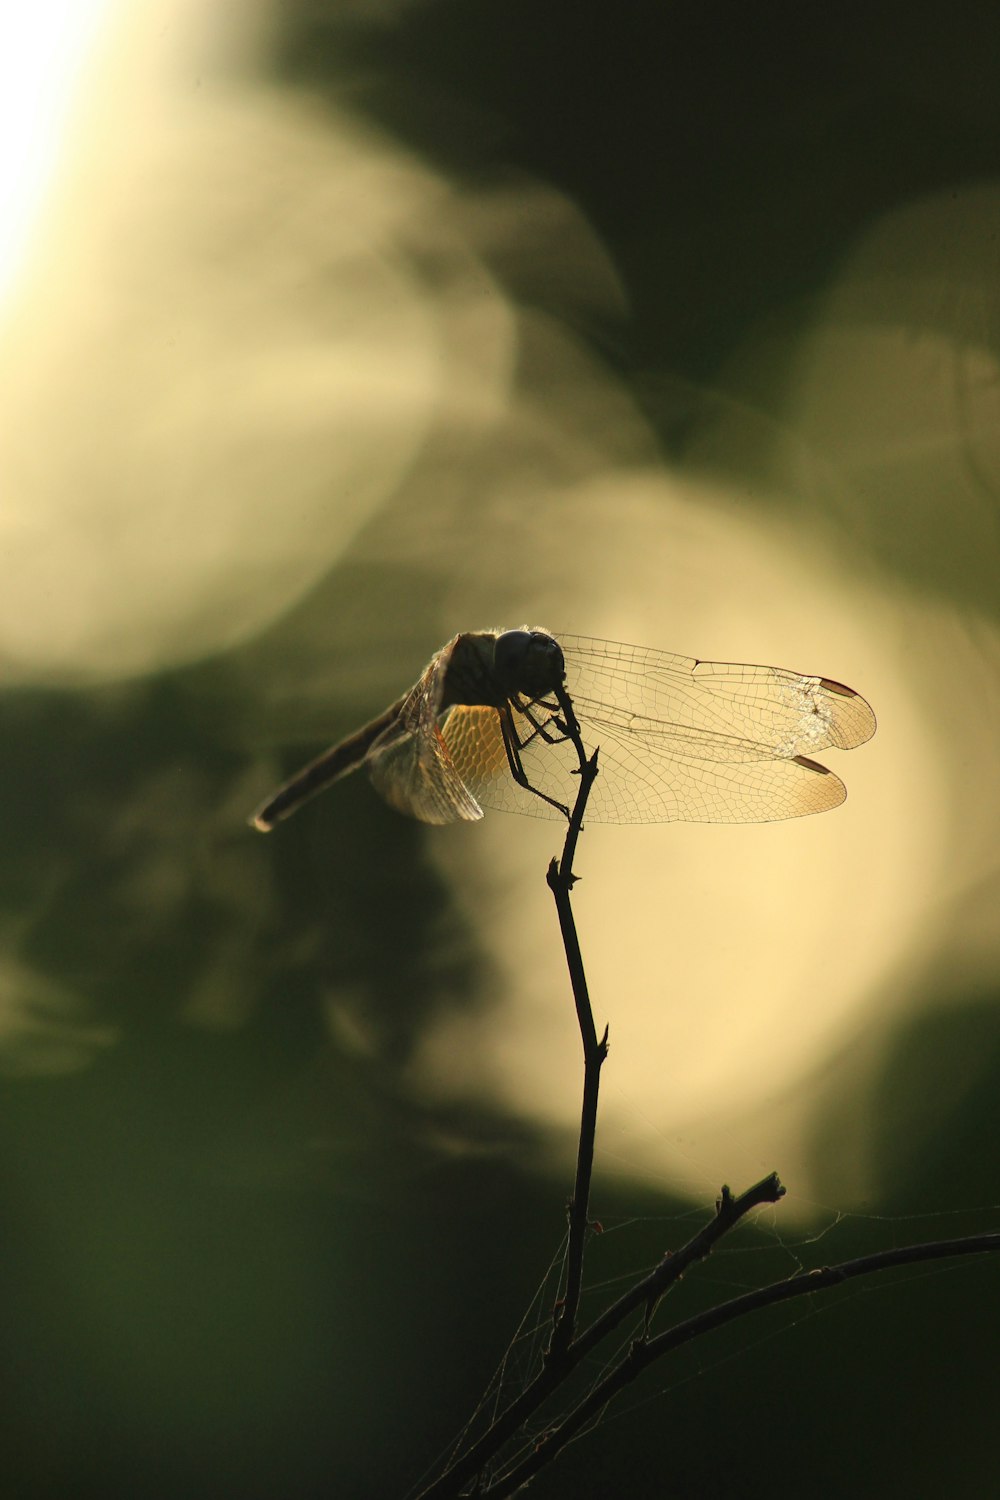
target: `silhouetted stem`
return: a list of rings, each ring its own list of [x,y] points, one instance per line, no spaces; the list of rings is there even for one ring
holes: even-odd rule
[[[554,895],[584,1052],[584,1082],[574,1191],[568,1207],[568,1235],[563,1296],[555,1311],[552,1339],[545,1356],[547,1364],[559,1366],[574,1335],[582,1285],[583,1263],[588,1223],[590,1189],[593,1165],[601,1069],[608,1050],[608,1029],[598,1040],[571,901],[571,893],[576,877],[571,867],[589,795],[598,771],[598,750],[587,758],[571,701],[561,687],[558,696],[564,724],[578,754],[580,786],[570,818],[561,861],[552,860],[546,878]]]
[[[608,1402],[653,1362],[687,1342],[756,1311],[860,1277],[904,1265],[968,1255],[1000,1252],[1000,1233],[987,1233],[958,1239],[896,1248],[832,1266],[802,1273],[721,1304],[679,1324],[655,1337],[635,1340],[622,1360],[557,1427],[548,1432],[526,1459],[479,1493],[499,1500],[516,1492],[602,1411]]]
[[[447,1472],[421,1494],[421,1500],[441,1500],[458,1495],[463,1485],[481,1471],[563,1382],[580,1361],[630,1313],[656,1299],[693,1264],[707,1256],[719,1239],[735,1226],[748,1212],[764,1203],[778,1201],[785,1191],[775,1174],[770,1175],[736,1198],[724,1187],[717,1203],[716,1215],[680,1249],[664,1257],[656,1269],[627,1292],[576,1339],[571,1342],[558,1361],[548,1360],[535,1378],[511,1404],[497,1416],[486,1433]]]

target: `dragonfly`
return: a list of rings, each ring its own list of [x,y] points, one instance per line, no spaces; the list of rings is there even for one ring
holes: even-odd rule
[[[373,720],[320,755],[269,796],[249,821],[266,832],[324,789],[362,766],[383,798],[395,809],[431,825],[478,820],[490,809],[566,819],[578,785],[579,757],[566,716],[567,696],[587,754],[599,749],[599,773],[586,811],[589,822],[630,824],[684,822],[751,823],[792,818],[833,809],[847,797],[843,781],[811,756],[827,748],[853,749],[875,734],[876,718],[865,698],[836,680],[767,666],[711,662],[648,648],[527,628],[458,633],[433,656],[413,687]]]

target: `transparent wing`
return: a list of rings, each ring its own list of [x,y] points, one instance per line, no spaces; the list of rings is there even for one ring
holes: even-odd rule
[[[503,739],[499,712],[493,707],[458,705],[449,710],[441,724],[441,735],[448,752],[451,764],[467,789],[482,805],[499,810],[528,812],[541,816],[560,817],[559,813],[519,786],[513,779]],[[544,767],[550,777],[560,786],[568,774],[560,758],[556,764]]]
[[[434,657],[405,700],[393,722],[371,747],[364,761],[371,780],[380,795],[397,810],[431,824],[478,820],[484,815],[453,763],[438,722],[448,664],[454,640]]]
[[[773,667],[702,661],[646,648],[572,636],[559,636],[567,664],[567,687],[583,703],[612,708],[617,713],[655,720],[664,730],[716,732],[728,741],[751,741],[782,757],[827,748],[851,749],[869,740],[876,729],[876,718],[864,698],[838,682]]]
[[[827,747],[849,749],[866,741],[875,730],[875,717],[863,698],[841,684],[772,667],[705,662],[644,648],[560,634],[567,670],[566,682],[588,751],[600,745],[600,770],[587,811],[594,822],[759,822],[800,816],[836,807],[847,792],[839,778],[808,756]],[[483,806],[556,818],[559,813],[515,783],[508,769],[497,713],[492,709],[451,709],[441,728],[455,767],[470,792]],[[563,802],[571,803],[576,793],[575,754],[568,743],[550,744],[534,727],[541,723],[552,736],[551,713],[540,705],[530,710],[534,724],[515,711],[523,767],[532,785]]]

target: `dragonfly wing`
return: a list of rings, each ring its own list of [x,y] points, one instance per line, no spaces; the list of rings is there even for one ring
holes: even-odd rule
[[[393,732],[371,749],[366,763],[371,781],[381,796],[396,810],[430,824],[445,824],[464,820],[473,821],[483,817],[482,810],[467,790],[451,765],[446,748],[435,730],[435,742],[432,749],[410,732]]]
[[[572,636],[560,636],[567,664],[567,686],[576,703],[584,699],[632,715],[657,721],[664,729],[695,730],[755,742],[775,754],[787,757],[831,747],[849,750],[869,740],[876,730],[876,719],[869,705],[858,693],[834,681],[773,667],[702,661],[651,649]]]
[[[592,822],[622,823],[695,822],[752,823],[786,819],[828,810],[842,803],[847,794],[842,780],[818,763],[802,755],[782,760],[748,752],[742,760],[710,753],[704,754],[692,740],[686,748],[675,736],[642,735],[634,730],[625,735],[607,725],[599,726],[580,717],[586,749],[600,746],[599,773],[588,804],[587,817]],[[548,780],[537,767],[542,754],[531,747],[522,757],[528,777],[537,783]]]
[[[796,817],[833,808],[843,801],[847,792],[839,778],[811,759],[812,752],[828,747],[851,748],[871,737],[876,720],[865,700],[840,684],[769,667],[703,662],[650,649],[559,635],[567,664],[567,683],[588,751],[600,746],[599,773],[588,808],[588,819],[597,822],[757,822]],[[522,750],[522,764],[532,784],[564,801],[573,797],[575,756],[568,745],[548,745],[538,736]],[[543,812],[545,803],[536,806],[519,806],[521,811]]]
[[[395,809],[430,824],[480,820],[484,814],[457,772],[438,724],[445,677],[454,640],[435,656],[404,702],[393,724],[372,744],[365,761],[371,781],[382,797]]]
[[[442,734],[456,770],[465,786],[479,804],[490,809],[522,813],[552,819],[562,819],[562,814],[514,780],[503,739],[499,712],[493,707],[458,705],[449,711],[442,725]],[[573,762],[565,762],[562,753],[567,747],[545,745],[546,754],[529,775],[533,785],[564,802],[576,796],[570,774]]]

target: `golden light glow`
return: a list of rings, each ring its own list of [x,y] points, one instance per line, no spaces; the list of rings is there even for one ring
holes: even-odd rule
[[[225,37],[206,43],[213,7],[160,0],[123,11],[74,119],[71,147],[28,262],[0,323],[5,501],[1,522],[6,584],[0,602],[0,679],[10,681],[83,681],[132,675],[211,654],[261,631],[314,585],[370,516],[398,487],[443,419],[470,433],[493,422],[510,378],[510,311],[462,230],[462,210],[432,175],[355,123],[225,72]],[[249,6],[229,18],[240,51]],[[418,273],[421,261],[435,266],[432,280]]]
[[[9,296],[37,229],[61,157],[72,143],[65,138],[90,57],[109,7],[109,0],[40,0],[29,6],[7,7],[0,22],[0,304]]]
[[[1000,478],[1000,371],[982,328],[996,326],[994,245],[1000,193],[990,182],[901,208],[861,238],[825,297],[751,331],[712,391],[683,391],[689,438],[669,465],[632,396],[574,332],[576,307],[608,313],[621,298],[614,268],[579,212],[554,191],[523,180],[462,195],[350,115],[279,90],[247,66],[248,8],[153,1],[119,9],[74,109],[72,142],[39,217],[40,186],[16,195],[0,334],[3,589],[0,593],[0,686],[119,680],[261,642],[242,690],[246,719],[218,729],[259,766],[259,782],[217,815],[229,838],[273,776],[262,753],[321,732],[334,694],[381,710],[455,631],[532,622],[715,660],[760,662],[849,683],[873,703],[879,733],[862,751],[821,757],[849,787],[846,806],[786,825],[588,829],[580,849],[578,911],[598,1020],[613,1026],[600,1143],[603,1163],[714,1194],[722,1180],[778,1166],[806,1193],[813,1169],[810,1141],[833,1062],[849,1045],[879,1046],[907,1007],[937,1002],[919,986],[960,930],[968,972],[995,973],[1000,951],[995,921],[965,913],[962,893],[993,878],[1000,840],[998,638],[992,619],[999,559],[994,497]],[[458,1014],[442,1003],[409,1075],[414,1093],[431,1100],[486,1100],[534,1123],[567,1155],[578,1116],[579,1044],[544,874],[556,825],[490,813],[481,824],[430,832],[428,846],[502,984],[502,1001]],[[153,874],[135,887],[150,910],[185,888],[192,841],[211,815],[208,779],[198,795],[135,794]],[[221,949],[187,1010],[193,1025],[240,1021],[256,979]],[[420,580],[375,602],[383,636],[366,640],[340,598],[293,612],[346,556],[342,579]],[[226,900],[261,926],[277,907],[259,854],[238,848],[227,871]],[[51,104],[35,155],[49,170],[79,66],[61,64],[25,91]],[[338,1037],[375,1046],[347,996],[329,999]],[[98,8],[66,6],[64,35],[93,38]],[[15,61],[25,79],[45,47],[26,36]],[[844,1193],[865,1190],[861,1149],[845,1167]]]
[[[719,1173],[751,1172],[771,1154],[807,1193],[811,1170],[802,1153],[809,1100],[801,1099],[795,1125],[773,1103],[803,1088],[822,1058],[871,1021],[872,997],[925,934],[953,837],[945,812],[949,771],[915,682],[907,682],[894,639],[903,615],[887,633],[885,600],[817,562],[788,528],[737,520],[730,496],[650,474],[643,480],[607,482],[567,507],[561,520],[577,529],[581,575],[598,576],[607,594],[587,625],[611,636],[725,656],[729,641],[758,661],[833,673],[870,695],[881,721],[875,739],[855,753],[824,752],[824,760],[848,783],[848,801],[841,809],[790,822],[753,826],[588,827],[580,844],[577,910],[598,1022],[610,1021],[614,1049],[605,1076],[602,1142],[622,1171],[655,1172],[699,1191]],[[453,1015],[428,1042],[416,1078],[432,1093],[496,1091],[511,1107],[571,1132],[579,1083],[573,1019],[559,942],[541,873],[557,841],[553,829],[526,819],[516,827],[487,816],[477,838],[438,839],[432,847],[505,983],[506,1002],[498,1014]],[[571,586],[550,605],[550,615],[582,607]],[[879,999],[878,1025],[886,1025],[905,994]],[[921,639],[921,610],[907,605],[907,639]],[[726,581],[721,590],[703,590],[698,582],[711,572]]]

